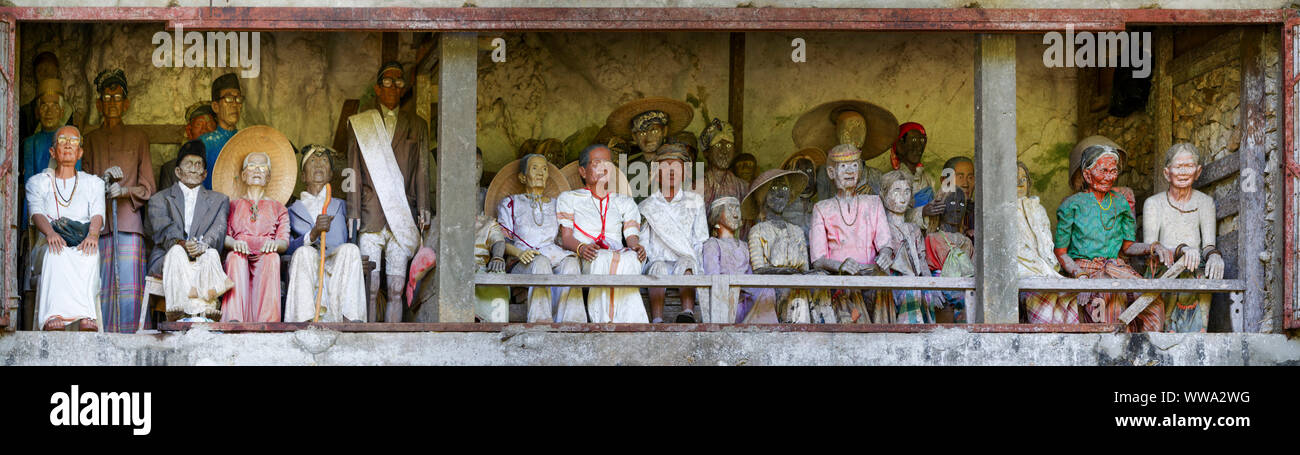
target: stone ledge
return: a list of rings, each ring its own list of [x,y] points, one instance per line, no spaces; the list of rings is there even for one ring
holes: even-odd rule
[[[0,336],[0,361],[7,365],[703,365],[1291,365],[1300,365],[1300,339],[1289,340],[1281,334],[1054,334],[971,333],[953,329],[921,334],[875,333],[746,333],[722,332],[664,333],[561,333],[524,330],[466,333],[346,333],[315,329],[286,333],[223,334],[198,329],[183,333],[150,335],[20,332]]]

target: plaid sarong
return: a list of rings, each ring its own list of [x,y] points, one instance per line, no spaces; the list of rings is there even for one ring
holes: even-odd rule
[[[1084,309],[1083,316],[1090,322],[1110,323],[1117,322],[1130,301],[1134,300],[1137,296],[1126,293],[1086,293],[1078,293],[1078,304]],[[1113,258],[1097,258],[1093,259],[1075,259],[1076,264],[1092,279],[1138,279],[1143,278],[1126,261]],[[1140,313],[1127,327],[1128,332],[1149,331],[1161,331],[1164,318],[1164,305],[1161,298],[1157,298]],[[1093,314],[1098,313],[1099,317]]]
[[[140,304],[143,297],[143,283],[145,274],[146,251],[143,238],[140,234],[126,233],[119,233],[115,235],[105,234],[100,236],[98,246],[100,250],[101,264],[100,302],[103,320],[102,324],[105,332],[133,333],[138,329]],[[113,298],[114,281],[117,283],[117,299]],[[114,236],[117,241],[115,245]]]
[[[1044,324],[1078,324],[1080,321],[1078,307],[1076,303],[1077,295],[1071,294],[1043,293],[1037,292],[1021,292],[1020,297],[1024,301],[1029,323]]]

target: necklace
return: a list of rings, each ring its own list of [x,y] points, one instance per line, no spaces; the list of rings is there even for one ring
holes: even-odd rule
[[[1105,230],[1109,231],[1113,229],[1119,220],[1119,217],[1112,218],[1108,225],[1104,217],[1104,213],[1099,213],[1099,219],[1100,223]],[[1110,199],[1110,204],[1104,208],[1101,203],[1096,201],[1095,197],[1093,198],[1094,202],[1097,202],[1098,207],[1104,212],[1109,211],[1111,207],[1113,207],[1114,200],[1111,193],[1109,191],[1103,200]]]
[[[539,195],[535,196],[531,194],[525,195],[529,200],[531,207],[536,209],[536,213],[530,211],[531,218],[535,225],[539,227],[543,225],[543,218],[544,212],[539,200],[541,196]]]
[[[1169,206],[1174,209],[1181,213],[1185,214],[1192,213],[1196,212],[1199,208],[1194,208],[1190,210],[1187,210],[1180,208],[1172,203],[1172,200],[1170,199],[1169,192],[1165,192],[1166,196],[1166,201]]]
[[[79,174],[74,174],[74,185],[69,195],[65,197],[63,196],[61,191],[54,181],[61,180],[56,178],[51,179],[51,184],[56,193],[56,205],[63,207],[69,207],[77,189],[79,181]]]
[[[1095,197],[1093,198],[1097,203],[1098,207],[1105,211],[1109,211],[1112,206],[1114,201],[1109,191],[1105,196],[1102,201],[1110,201],[1108,205],[1104,207],[1101,205],[1101,201],[1096,201]]]
[[[848,221],[847,217],[845,217],[844,212],[840,204],[838,195],[834,199],[837,206],[837,211],[840,215],[843,222],[848,226],[853,226],[857,222],[860,215],[861,210],[859,209],[851,212],[855,213],[854,214],[852,222]]]
[[[259,200],[251,200],[251,211],[250,222],[256,222],[258,217]]]

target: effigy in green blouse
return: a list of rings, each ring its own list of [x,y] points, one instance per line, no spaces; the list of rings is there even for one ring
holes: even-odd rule
[[[1125,198],[1115,191],[1110,191],[1100,203],[1092,192],[1077,193],[1064,200],[1058,209],[1055,242],[1055,248],[1065,248],[1069,257],[1076,259],[1117,258],[1124,241],[1135,241],[1136,223],[1130,207]]]

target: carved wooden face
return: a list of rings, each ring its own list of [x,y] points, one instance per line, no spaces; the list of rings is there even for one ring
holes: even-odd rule
[[[904,179],[900,179],[894,181],[886,191],[884,201],[885,208],[891,212],[897,214],[902,214],[907,210],[909,202],[912,196],[910,182]]]
[[[219,98],[212,101],[212,108],[217,117],[218,124],[229,129],[233,129],[240,119],[241,112],[244,99],[239,89],[232,88],[222,89],[219,94]]]
[[[331,180],[332,176],[330,159],[327,155],[315,154],[303,165],[303,179],[305,183],[313,184],[314,183],[327,183]]]
[[[650,154],[657,150],[662,143],[666,132],[666,127],[662,125],[652,125],[644,130],[635,132],[632,135],[637,145],[643,153]]]
[[[709,147],[707,156],[711,167],[718,168],[726,168],[730,164],[734,157],[734,144],[730,141],[724,139]]]
[[[64,116],[64,110],[60,102],[61,96],[53,93],[48,93],[40,97],[37,111],[42,130],[47,131],[52,130],[58,127],[62,121]]]
[[[407,88],[401,70],[396,68],[389,68],[382,73],[380,82],[375,85],[375,92],[379,103],[390,109],[396,109],[402,97],[406,92]]]
[[[266,185],[270,170],[270,161],[268,156],[263,153],[255,153],[249,155],[241,172],[241,179],[245,185],[252,187],[262,186]]]
[[[105,89],[96,101],[97,108],[102,116],[106,119],[120,119],[123,115],[130,105],[130,100],[126,98],[125,89],[119,85],[115,85]]]
[[[55,135],[55,140],[50,151],[53,160],[61,165],[72,164],[81,159],[83,152],[81,145],[81,135],[74,127],[63,127],[58,130]]]
[[[1182,189],[1187,189],[1191,187],[1202,171],[1202,167],[1198,163],[1195,155],[1189,152],[1180,152],[1168,163],[1163,172],[1166,179],[1172,187]]]
[[[201,136],[216,129],[216,123],[212,116],[204,114],[195,117],[189,121],[185,127],[186,136],[187,140],[193,140],[197,139]]]
[[[194,155],[185,155],[177,164],[175,171],[178,180],[188,187],[194,188],[201,184],[206,177],[207,174],[203,159]]]
[[[733,168],[733,173],[738,177],[747,182],[751,182],[756,175],[757,165],[755,161],[748,159],[744,159],[734,163]]]
[[[1090,168],[1084,170],[1083,177],[1092,191],[1100,193],[1108,192],[1112,187],[1119,174],[1118,159],[1113,155],[1104,155]]]
[[[851,144],[856,148],[861,148],[865,142],[866,136],[866,122],[864,117],[860,113],[853,111],[846,111],[839,114],[836,121],[836,135],[838,144]]]
[[[589,187],[594,188],[598,185],[607,185],[610,174],[615,169],[611,160],[611,152],[605,148],[599,148],[589,152],[589,161],[587,166],[579,169],[579,172],[585,182]]]
[[[720,224],[730,231],[735,232],[741,228],[742,218],[741,207],[736,204],[728,204],[723,207],[723,212],[718,220],[718,224]]]
[[[904,162],[912,164],[920,163],[927,143],[927,138],[924,134],[917,130],[913,130],[907,132],[899,141],[899,159]]]
[[[684,170],[685,166],[683,161],[675,159],[667,159],[658,162],[658,177],[657,179],[660,189],[679,188],[684,178]]]
[[[770,210],[776,213],[782,213],[789,203],[790,197],[790,188],[787,180],[784,176],[773,180],[769,182],[764,197],[764,204]]]
[[[546,186],[549,172],[548,165],[549,164],[545,157],[541,156],[530,157],[526,165],[526,172],[519,176],[521,182],[528,190],[543,190]]]
[[[953,165],[953,176],[955,186],[961,189],[968,199],[973,198],[975,186],[975,173],[973,163],[965,162],[959,162]]]
[[[841,162],[832,162],[828,163],[827,170],[828,176],[835,184],[838,190],[852,190],[856,187],[860,170],[860,165],[858,160]]]

